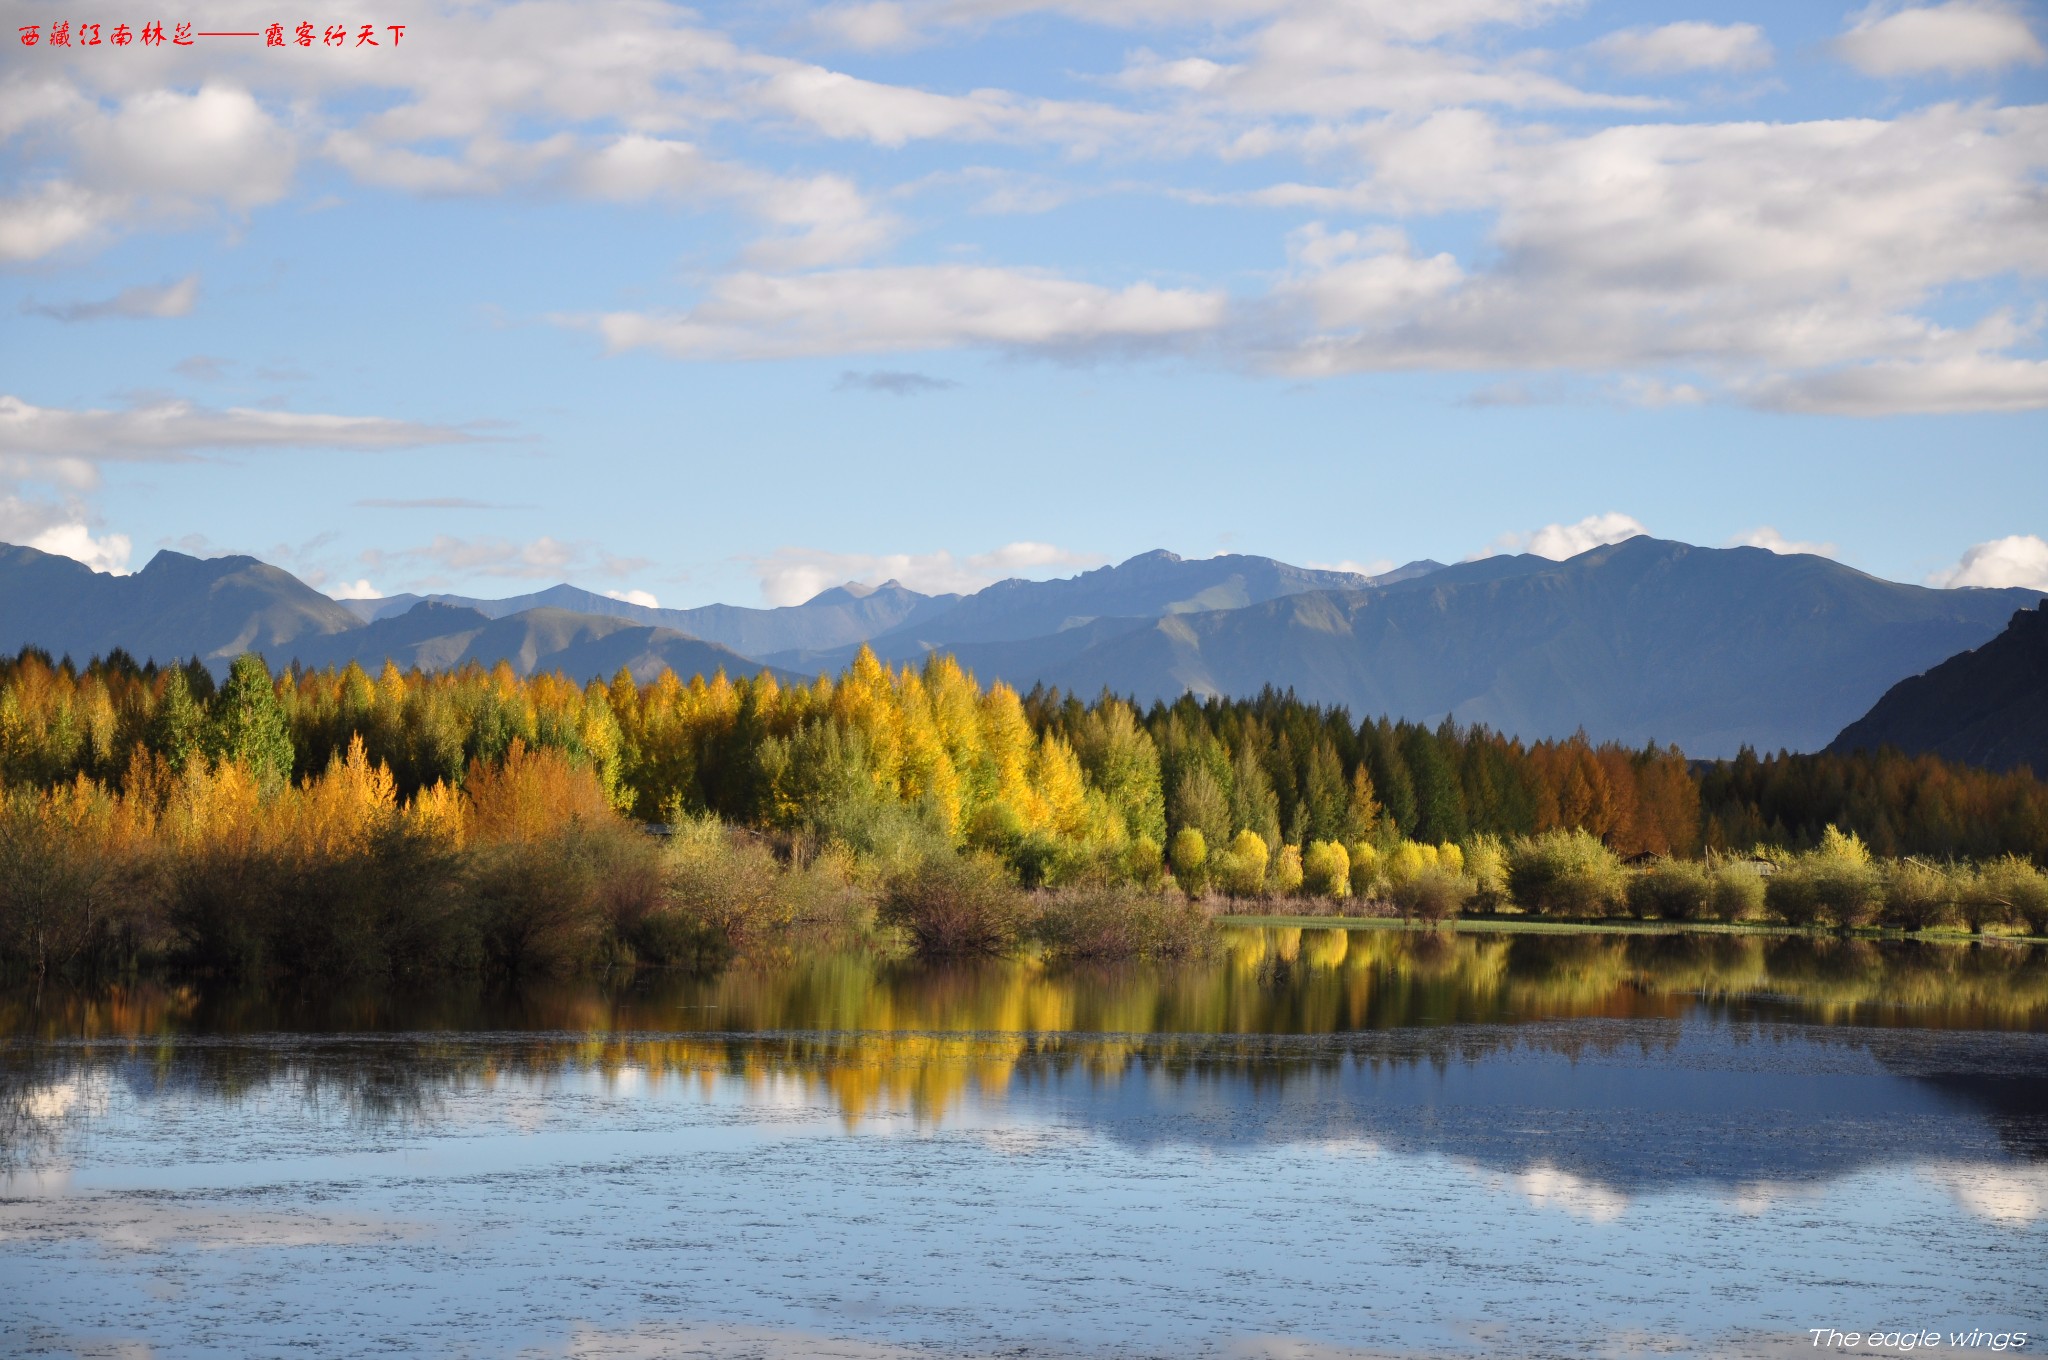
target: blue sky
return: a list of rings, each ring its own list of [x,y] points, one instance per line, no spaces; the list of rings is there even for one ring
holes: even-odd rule
[[[675,604],[790,602],[845,578],[967,590],[1005,575],[1058,575],[1155,547],[1365,566],[1524,548],[1560,555],[1624,533],[1817,549],[1894,580],[2048,586],[2048,25],[2037,7],[1983,0],[1859,8],[1391,0],[925,0],[682,8],[641,0],[499,5],[440,0],[358,20],[407,25],[397,48],[267,49],[256,39],[201,39],[188,48],[50,46],[69,5],[7,0],[0,208],[0,537],[132,570],[159,548],[258,554],[340,594],[435,589],[501,596],[564,580]],[[227,0],[189,8],[198,32],[306,18]]]

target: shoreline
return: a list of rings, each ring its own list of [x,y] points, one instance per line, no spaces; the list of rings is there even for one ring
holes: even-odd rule
[[[1885,940],[1933,943],[1993,943],[2017,945],[2048,945],[2048,936],[1944,929],[1914,931],[1893,927],[1822,927],[1772,923],[1742,923],[1642,920],[1575,920],[1492,915],[1451,918],[1435,924],[1397,917],[1368,917],[1274,913],[1221,913],[1212,918],[1221,926],[1252,927],[1376,929],[1423,931],[1447,928],[1464,933],[1618,934],[1623,935],[1748,935]]]

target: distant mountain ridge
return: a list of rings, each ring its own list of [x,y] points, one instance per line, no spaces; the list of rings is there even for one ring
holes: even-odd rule
[[[2028,768],[2037,776],[2048,777],[2048,601],[2038,607],[2014,612],[2004,632],[1890,688],[1865,715],[1844,729],[1826,749],[1838,753],[1894,747],[1908,754],[1927,754],[1997,770]]]
[[[775,670],[793,681],[842,666],[863,643],[904,664],[943,649],[981,676],[1026,688],[1039,681],[1090,696],[1105,687],[1141,700],[1255,693],[1268,685],[1366,714],[1435,721],[1448,714],[1532,740],[1584,730],[1593,738],[1675,743],[1694,756],[1730,756],[1739,746],[1818,750],[1902,680],[1991,640],[2010,616],[2043,598],[2031,590],[1939,590],[1878,580],[1823,557],[1698,547],[1640,537],[1561,561],[1505,555],[1447,566],[1425,561],[1374,577],[1243,556],[1185,559],[1161,550],[1059,581],[1005,581],[970,595],[926,596],[898,585],[837,587],[784,609],[659,609],[563,586],[500,601],[447,596],[339,603],[251,557],[203,559],[162,552],[133,577],[114,577],[33,549],[0,547],[0,649],[35,645],[82,660],[118,647],[162,661],[197,655],[218,670],[243,649],[260,649],[273,664],[497,665],[591,677]]]
[[[621,619],[678,632],[752,656],[856,646],[867,638],[945,611],[962,598],[955,594],[923,595],[892,580],[872,589],[830,588],[800,605],[763,609],[717,604],[683,610],[644,605],[562,584],[525,595],[493,600],[447,594],[398,596],[343,602],[361,621],[372,622],[402,614],[423,601],[472,609],[494,619],[542,607]]]
[[[1141,699],[1253,693],[1268,684],[1357,712],[1435,721],[1448,714],[1528,738],[1561,737],[1581,729],[1598,738],[1672,743],[1697,756],[1731,756],[1740,748],[1811,750],[1821,747],[1901,677],[1991,637],[2012,610],[2042,598],[2029,590],[1941,590],[1882,581],[1828,559],[1748,548],[1713,549],[1638,537],[1560,561],[1531,556],[1487,558],[1362,590],[1305,592],[1238,609],[1165,617],[1104,628],[1084,646],[1029,668],[1030,677],[1087,695],[1106,687]],[[965,645],[954,651],[980,674],[1020,681],[1028,656]]]
[[[722,671],[734,677],[756,674],[767,667],[728,648],[669,629],[652,627],[629,619],[578,613],[560,608],[540,607],[492,618],[476,610],[424,600],[405,613],[375,621],[354,630],[303,642],[292,658],[310,667],[343,666],[353,661],[374,673],[388,660],[404,667],[439,670],[475,663],[489,668],[504,660],[520,676],[553,670],[581,679],[613,676],[622,666],[639,681],[652,680],[666,668],[684,676]],[[784,672],[784,680],[806,679]]]
[[[1295,567],[1272,559],[1234,554],[1191,560],[1160,549],[1072,577],[1045,581],[1009,579],[863,640],[887,660],[914,660],[934,650],[957,650],[965,646],[1049,638],[1104,620],[1144,621],[1177,615],[1236,609],[1300,593],[1337,589],[1363,589],[1442,571],[1441,563],[1418,561],[1376,577],[1345,571]],[[810,650],[768,655],[776,662],[801,669],[836,668],[850,660],[857,644],[827,651]]]
[[[101,574],[72,559],[24,547],[0,544],[0,646],[10,651],[29,644],[82,661],[120,647],[141,658],[182,659],[193,657],[224,664],[243,651],[289,651],[303,640],[345,632],[361,626],[353,612],[282,570],[245,555],[203,559],[165,550],[132,576]]]

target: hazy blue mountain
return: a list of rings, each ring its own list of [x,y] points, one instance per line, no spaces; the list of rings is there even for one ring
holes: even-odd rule
[[[159,552],[142,570],[126,577],[96,572],[72,559],[20,546],[0,545],[0,648],[10,652],[31,644],[81,662],[119,646],[140,658],[181,659],[197,655],[218,670],[244,650],[258,650],[273,658],[301,641],[357,629],[359,622],[349,610],[282,570],[244,555],[204,559],[169,551]]]
[[[962,645],[953,650],[978,675],[1024,686],[1040,680],[1089,695],[1105,686],[1146,700],[1196,694],[1252,695],[1268,684],[1364,713],[1434,721],[1447,713],[1529,738],[1567,735],[1581,728],[1597,738],[1673,742],[1695,756],[1731,755],[1739,746],[1817,750],[1900,679],[1993,636],[2013,610],[2041,598],[2035,591],[1937,590],[1879,580],[1824,558],[1743,548],[1714,550],[1639,537],[1561,562],[1532,557],[1486,559],[1371,588],[1294,594],[1243,608],[1104,625],[1080,648],[1016,646]]]
[[[492,619],[540,608],[557,608],[590,615],[618,618],[688,634],[752,656],[849,648],[889,630],[942,614],[959,601],[959,595],[924,595],[891,581],[872,588],[850,584],[826,590],[801,605],[764,609],[717,604],[689,609],[671,609],[635,604],[562,583],[539,592],[494,600],[446,594],[423,596],[409,594],[341,603],[366,623],[403,614],[423,600],[474,610]]]
[[[1842,731],[1828,749],[1842,753],[1891,746],[1911,754],[1929,754],[2001,771],[2027,766],[2036,774],[2048,776],[2048,601],[2036,608],[2014,612],[2005,630],[1980,646],[1954,656],[1925,672],[1902,680],[1885,693],[1870,711]]]
[[[1359,589],[1420,577],[1442,568],[1432,561],[1415,562],[1379,577],[1347,572],[1296,567],[1268,558],[1238,555],[1189,560],[1161,549],[1114,564],[1055,581],[1004,580],[959,600],[948,609],[913,618],[866,641],[886,660],[913,660],[933,650],[956,650],[969,645],[1045,639],[1105,620],[1148,621],[1175,615],[1234,609],[1300,593],[1334,589]],[[851,658],[858,644],[766,654],[772,660],[799,670],[835,669]],[[1045,656],[1070,649],[1070,645],[1045,651]]]
[[[402,668],[449,669],[473,662],[489,668],[504,660],[520,675],[556,670],[575,679],[610,678],[623,665],[639,680],[651,680],[666,667],[685,677],[723,670],[734,677],[758,673],[764,666],[724,647],[668,629],[639,624],[629,619],[584,614],[557,608],[536,608],[493,619],[476,610],[424,600],[404,614],[380,619],[349,632],[309,641],[294,652],[296,659],[309,667],[340,666],[353,660],[374,674],[388,658]]]

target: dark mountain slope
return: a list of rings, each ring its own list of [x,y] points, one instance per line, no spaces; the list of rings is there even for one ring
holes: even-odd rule
[[[2037,775],[2048,775],[2048,601],[2040,606],[2014,613],[2005,631],[1977,648],[1955,655],[1924,673],[1902,680],[1887,691],[1867,714],[1843,730],[1828,749],[1839,754],[1890,746],[1912,754],[1931,754],[2000,771],[2028,767]]]
[[[1175,616],[1106,639],[1057,664],[1027,670],[960,647],[962,662],[1022,685],[1041,679],[1090,695],[1103,686],[1148,699],[1183,693],[1250,694],[1268,683],[1361,712],[1434,720],[1447,712],[1529,738],[1566,735],[1582,727],[1597,738],[1673,741],[1695,756],[1731,755],[1740,745],[1815,750],[1898,679],[1991,635],[2014,607],[2040,598],[2028,591],[1942,591],[1881,581],[1821,557],[1775,555],[1759,549],[1707,549],[1639,537],[1561,562],[1531,557],[1471,563],[1381,589],[1296,595],[1237,610]]]
[[[219,668],[246,649],[275,654],[301,640],[350,631],[359,626],[352,612],[283,571],[246,556],[202,559],[167,551],[158,553],[141,571],[127,577],[95,572],[72,560],[23,547],[0,546],[0,647],[10,651],[29,643],[80,661],[122,646],[140,659],[174,660],[196,655]]]

